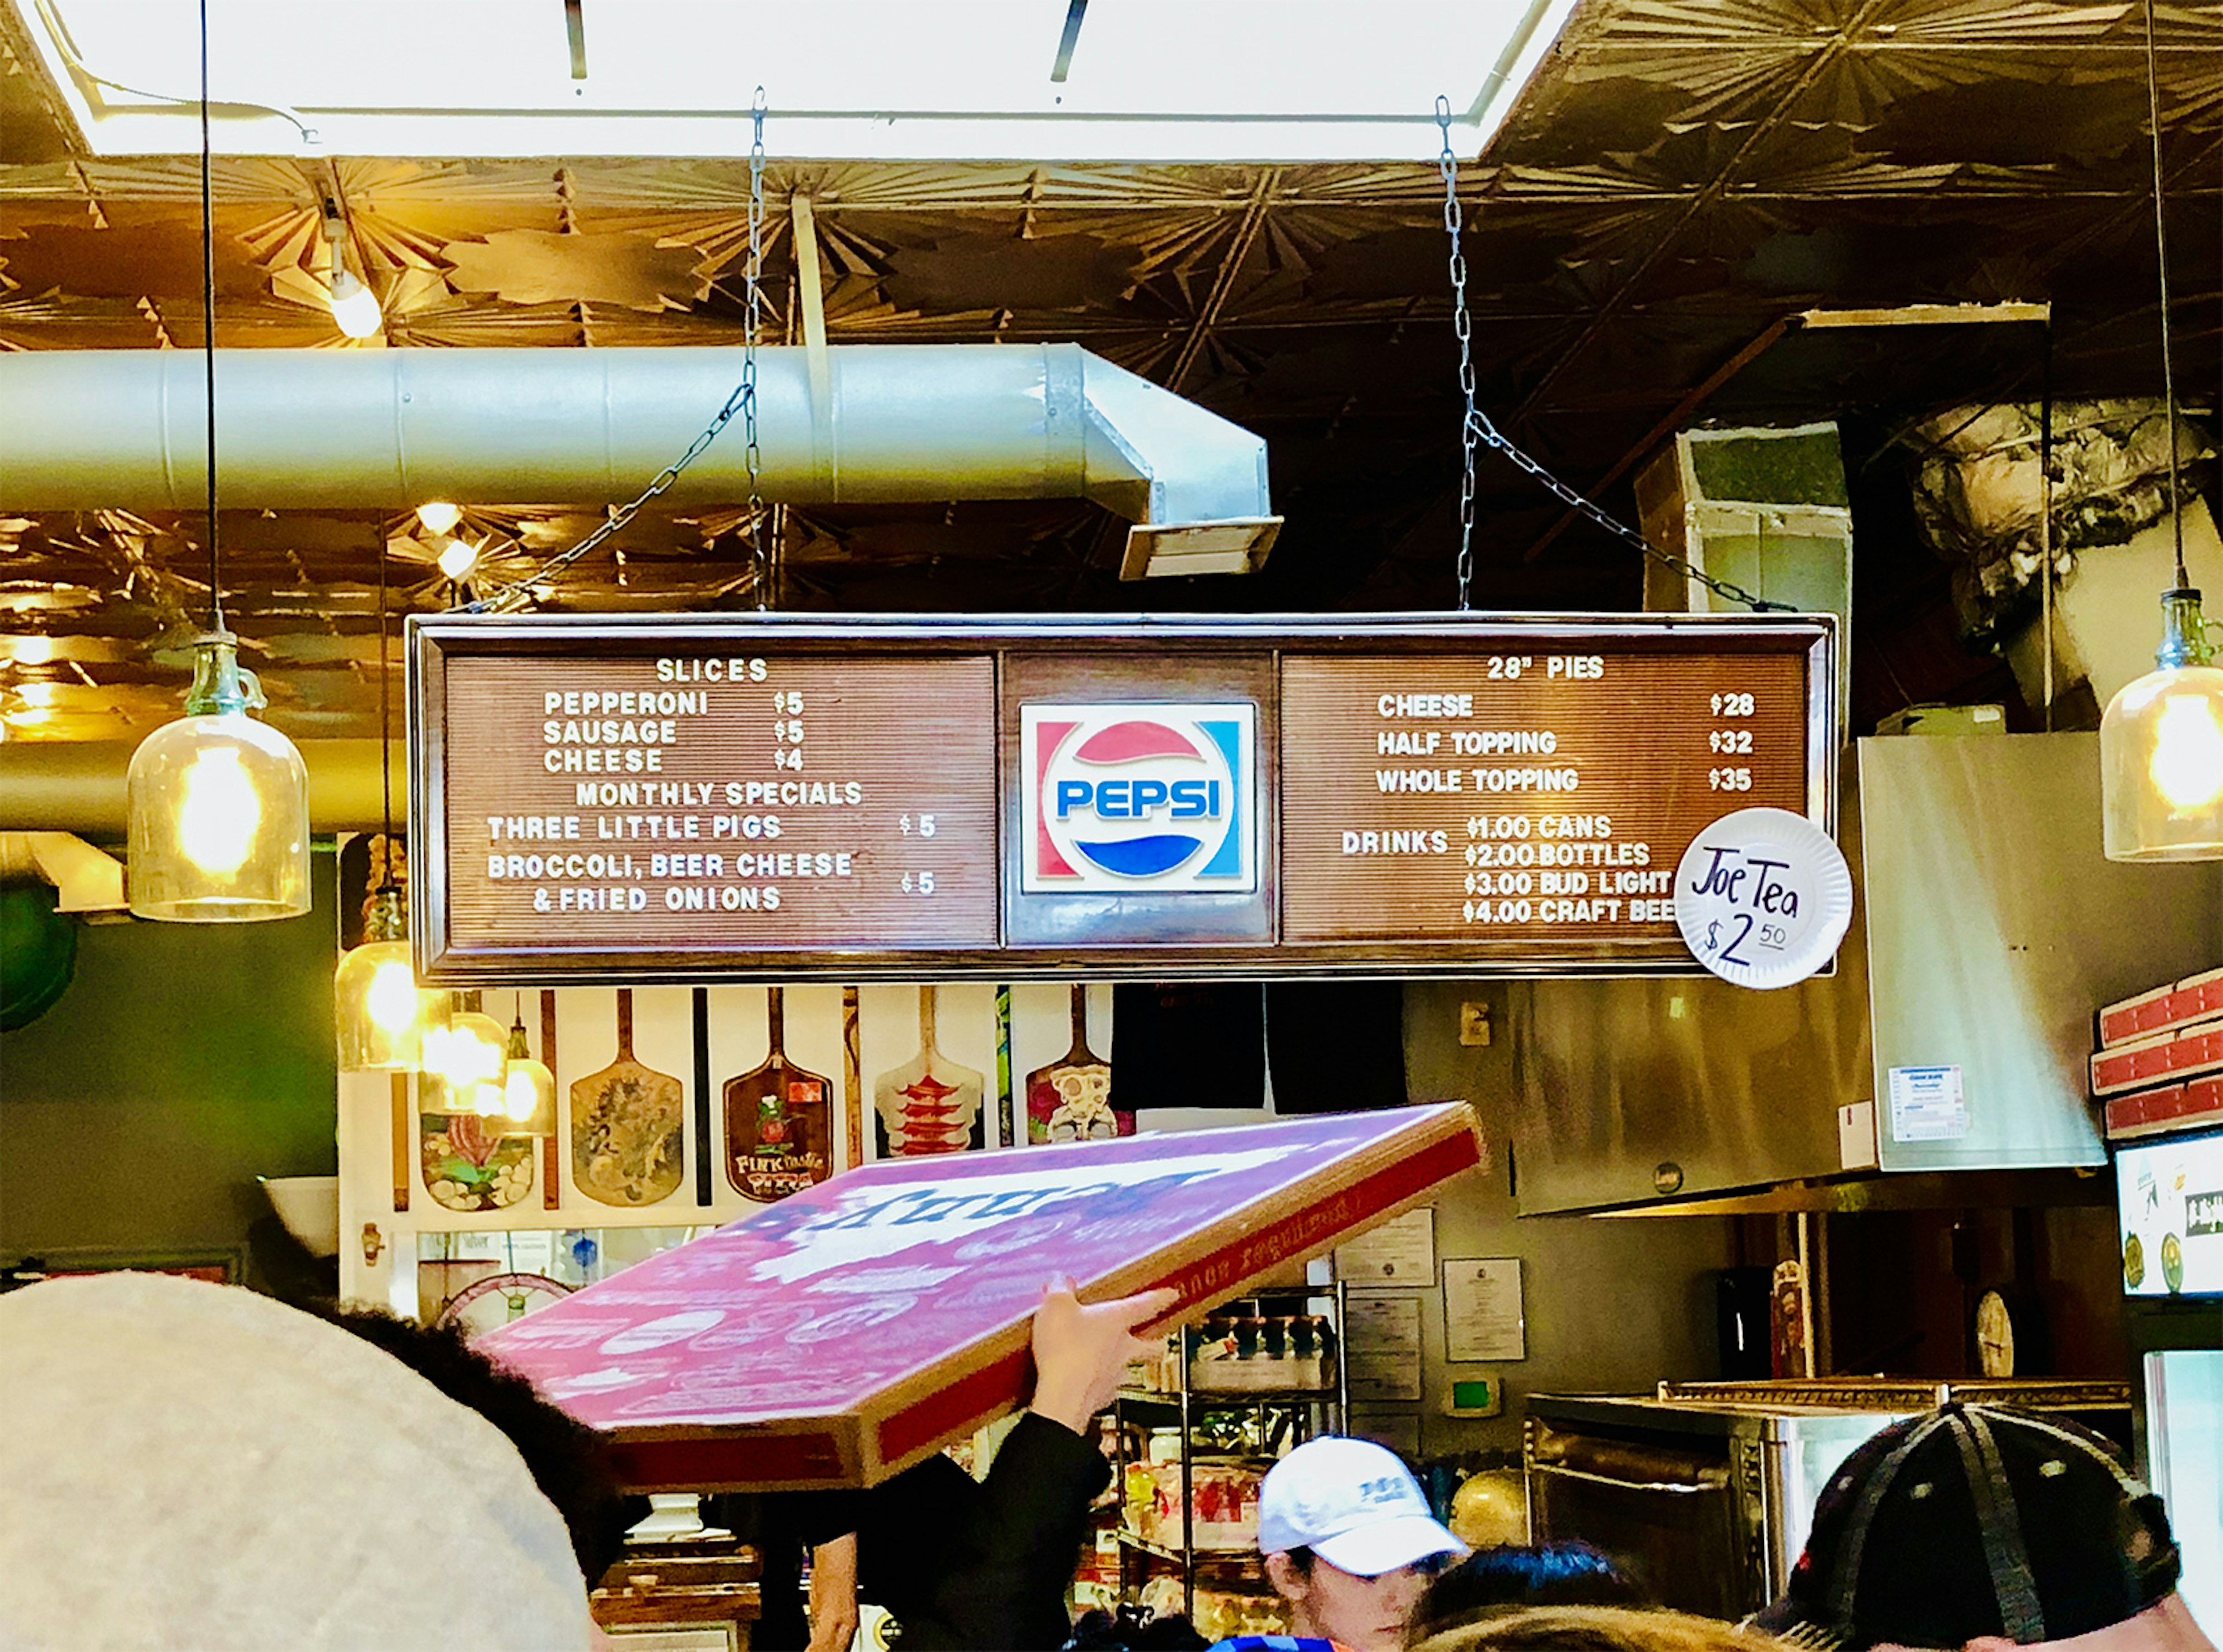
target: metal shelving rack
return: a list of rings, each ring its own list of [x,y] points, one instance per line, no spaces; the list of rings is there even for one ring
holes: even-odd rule
[[[1288,1409],[1298,1413],[1300,1438],[1344,1429],[1350,1410],[1348,1364],[1345,1346],[1346,1287],[1340,1280],[1332,1285],[1289,1288],[1232,1298],[1233,1303],[1255,1303],[1333,1297],[1334,1380],[1332,1385],[1299,1388],[1194,1391],[1191,1388],[1186,1345],[1179,1362],[1180,1385],[1172,1393],[1122,1387],[1113,1404],[1118,1443],[1116,1467],[1124,1504],[1117,1536],[1121,1551],[1120,1585],[1123,1598],[1132,1597],[1128,1557],[1139,1555],[1177,1566],[1181,1572],[1184,1611],[1193,1618],[1196,1575],[1200,1567],[1234,1566],[1255,1570],[1258,1556],[1247,1551],[1198,1551],[1194,1546],[1193,1488],[1193,1428],[1197,1415],[1206,1410]],[[1177,1417],[1181,1434],[1181,1543],[1178,1548],[1143,1538],[1125,1528],[1124,1501],[1128,1460],[1125,1427],[1131,1415],[1153,1411]]]

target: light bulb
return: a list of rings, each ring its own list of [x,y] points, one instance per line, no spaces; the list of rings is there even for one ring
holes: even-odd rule
[[[471,1112],[482,1118],[494,1118],[506,1114],[507,1097],[504,1084],[490,1082],[481,1082],[471,1086],[468,1093],[468,1106]]]
[[[384,321],[378,301],[368,286],[343,267],[336,270],[331,280],[330,300],[333,317],[343,334],[351,338],[366,339],[381,332]]]
[[[492,1086],[494,1106],[501,1103],[507,1065],[507,1039],[502,1028],[490,1017],[474,1010],[455,1013],[445,1038],[425,1045],[425,1067],[438,1072],[453,1093],[469,1099],[475,1108],[482,1098],[474,1094],[479,1087]]]
[[[396,959],[378,965],[365,995],[365,1008],[371,1021],[391,1035],[399,1036],[416,1021],[419,1011],[419,996],[413,971],[406,961]]]
[[[236,873],[249,858],[262,816],[261,798],[236,744],[222,744],[203,747],[186,771],[179,820],[179,842],[186,856],[201,870],[222,876]]]
[[[2205,808],[2223,795],[2223,725],[2219,725],[2214,703],[2207,695],[2172,694],[2165,698],[2157,719],[2149,769],[2154,786],[2178,813]]]
[[[505,1084],[503,1114],[511,1119],[520,1121],[530,1119],[540,1102],[534,1075],[521,1070],[523,1064],[513,1063],[512,1070]]]
[[[477,549],[459,538],[450,540],[438,558],[438,565],[443,574],[451,581],[461,581],[469,574],[477,562],[479,553]]]
[[[429,501],[416,507],[415,513],[425,528],[433,534],[446,534],[452,531],[460,520],[462,513],[459,506],[445,501]]]

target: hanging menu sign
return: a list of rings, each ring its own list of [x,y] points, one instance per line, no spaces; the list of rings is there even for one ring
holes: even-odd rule
[[[1835,788],[1834,621],[1775,614],[1581,618],[1434,615],[1117,621],[734,615],[411,622],[413,914],[419,971],[432,983],[709,979],[1048,978],[1084,969],[1152,978],[1693,970],[1675,917],[1677,864],[1713,821],[1750,807],[1784,809],[1829,831]]]

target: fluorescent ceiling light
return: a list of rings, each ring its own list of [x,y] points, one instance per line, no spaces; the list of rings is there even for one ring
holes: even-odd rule
[[[1439,93],[1451,99],[1455,146],[1470,157],[1489,140],[1572,9],[1573,0],[1406,0],[1380,11],[1339,0],[1122,0],[1090,8],[1064,82],[1051,82],[1068,0],[583,0],[588,78],[575,80],[564,11],[540,0],[385,0],[375,28],[353,32],[343,52],[316,30],[293,26],[273,0],[209,0],[216,147],[224,154],[480,156],[746,154],[751,87],[768,88],[767,143],[780,156],[842,159],[1184,160],[1434,159],[1440,144],[1432,110]],[[167,0],[26,0],[22,8],[40,55],[96,154],[184,153],[196,148],[194,9]]]

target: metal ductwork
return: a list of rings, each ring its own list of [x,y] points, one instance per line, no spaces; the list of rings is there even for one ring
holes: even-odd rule
[[[1263,441],[1201,407],[1071,344],[765,348],[759,352],[758,406],[763,497],[796,505],[1088,497],[1133,523],[1122,575],[1246,571],[1261,565],[1281,522],[1270,511]],[[489,505],[602,503],[629,499],[693,442],[740,381],[743,350],[721,349],[218,349],[217,358],[220,505],[249,509],[407,507],[434,499]],[[0,510],[201,509],[205,502],[205,365],[198,351],[26,351],[0,355]],[[750,493],[738,419],[672,486],[672,499],[735,503]]]

